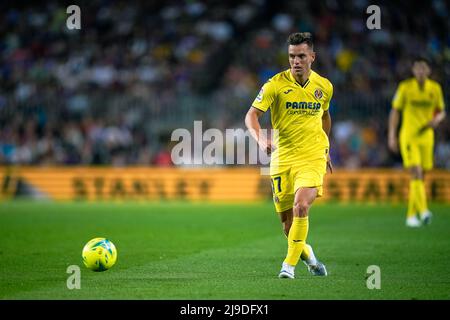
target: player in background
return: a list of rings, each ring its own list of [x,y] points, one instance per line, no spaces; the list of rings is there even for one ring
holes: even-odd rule
[[[308,212],[316,197],[322,196],[323,178],[328,168],[333,171],[329,155],[329,142],[328,137],[331,127],[331,120],[328,110],[333,91],[332,83],[310,69],[315,57],[311,33],[294,33],[288,37],[288,53],[290,68],[275,75],[265,83],[247,113],[245,119],[246,126],[263,151],[271,155],[270,171],[275,209],[280,217],[288,243],[288,249],[279,274],[279,278],[295,278],[295,269],[300,257],[313,275],[326,276],[327,272],[325,267],[315,256],[311,246],[306,243],[309,226]],[[272,142],[261,130],[259,119],[270,107],[271,111],[271,124],[276,133]]]
[[[413,60],[412,71],[414,77],[401,81],[393,98],[391,111],[389,116],[388,143],[390,150],[397,153],[400,148],[404,167],[410,171],[409,197],[406,223],[407,227],[419,227],[423,224],[430,223],[432,215],[427,206],[426,194],[424,182],[424,171],[432,169],[433,165],[434,130],[445,117],[445,108],[442,90],[440,84],[428,78],[431,72],[429,61],[421,57]],[[401,113],[402,121],[398,140],[397,133]]]

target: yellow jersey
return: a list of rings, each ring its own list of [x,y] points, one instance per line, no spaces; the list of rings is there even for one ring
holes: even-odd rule
[[[412,140],[419,142],[434,142],[434,131],[430,128],[420,134],[420,129],[433,119],[434,113],[437,109],[441,111],[445,108],[442,90],[440,84],[435,81],[430,79],[426,79],[422,88],[420,87],[416,78],[411,78],[401,81],[393,98],[392,103],[393,108],[402,112],[402,122],[400,132],[400,139]]]
[[[333,87],[330,81],[311,70],[308,80],[302,85],[296,81],[289,69],[275,75],[264,84],[252,105],[255,108],[265,112],[270,108],[272,126],[275,131],[273,142],[276,148],[271,155],[271,161],[270,174],[276,174],[282,172],[300,161],[312,161],[320,159],[326,159],[326,153],[329,147],[328,137],[322,127],[322,117],[324,110],[328,110],[333,91]]]

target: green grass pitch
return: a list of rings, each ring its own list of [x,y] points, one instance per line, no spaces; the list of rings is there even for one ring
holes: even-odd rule
[[[317,204],[311,208],[308,242],[314,247],[316,254],[328,267],[329,276],[321,278],[310,275],[302,263],[298,265],[295,280],[276,278],[286,251],[286,241],[278,218],[271,203],[231,205],[179,203],[64,203],[6,202],[0,204],[0,299],[148,299],[152,300],[189,299],[274,299],[450,299],[450,206],[438,205],[430,206],[435,215],[431,225],[418,229],[409,229],[404,226],[405,206],[375,205],[333,205]],[[118,262],[110,271],[98,273],[88,270],[82,265],[81,250],[85,243],[93,237],[106,237],[114,242],[118,250]],[[69,265],[78,265],[81,269],[81,289],[67,290],[66,282],[69,275],[65,272]],[[367,285],[367,267],[375,264],[381,269],[381,289],[368,290]]]

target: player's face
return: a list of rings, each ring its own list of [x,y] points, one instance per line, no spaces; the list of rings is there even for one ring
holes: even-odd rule
[[[297,45],[289,45],[288,51],[289,57],[289,61],[292,73],[297,76],[302,76],[308,73],[311,68],[311,66],[315,59],[315,52],[305,43]]]
[[[412,70],[414,77],[420,81],[422,81],[426,79],[430,74],[430,68],[427,63],[422,61],[418,61],[413,64]]]

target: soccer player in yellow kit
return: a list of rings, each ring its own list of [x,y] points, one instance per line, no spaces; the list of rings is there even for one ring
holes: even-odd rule
[[[267,81],[263,86],[246,115],[245,122],[248,129],[259,145],[261,149],[271,155],[270,171],[275,209],[279,215],[288,241],[288,251],[279,274],[279,278],[294,278],[295,267],[301,257],[313,275],[326,276],[327,272],[325,267],[315,256],[311,246],[306,243],[309,226],[308,212],[315,199],[323,194],[323,178],[328,168],[333,171],[329,155],[329,142],[328,137],[331,127],[331,120],[328,110],[333,91],[331,82],[310,69],[315,57],[311,33],[294,33],[288,37],[288,50],[290,69],[280,72]],[[271,121],[276,133],[272,142],[261,130],[259,119],[270,107],[271,111]]]
[[[433,165],[434,130],[445,117],[443,93],[440,84],[428,78],[431,72],[429,64],[425,58],[415,58],[412,68],[413,77],[400,82],[392,102],[392,107],[389,118],[388,145],[393,152],[398,152],[399,146],[404,166],[410,170],[409,198],[406,225],[410,227],[419,227],[430,222],[432,215],[428,209],[424,181],[424,171],[432,169]],[[402,116],[402,123],[398,141],[397,137],[397,130],[400,118],[400,112]],[[419,214],[420,220],[416,215]]]

